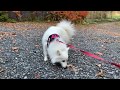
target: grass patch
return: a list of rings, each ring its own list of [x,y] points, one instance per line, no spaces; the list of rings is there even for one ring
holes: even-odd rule
[[[87,20],[83,23],[84,25],[89,24],[95,24],[102,23],[113,22],[120,21],[120,16],[119,18],[117,17],[113,17],[115,18],[102,19],[85,19]]]

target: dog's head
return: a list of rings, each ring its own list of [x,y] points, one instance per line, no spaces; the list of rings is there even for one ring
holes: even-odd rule
[[[62,66],[63,68],[67,68],[68,54],[69,47],[68,47],[65,45],[61,45],[60,47],[55,50],[55,54],[56,54],[52,59],[52,63],[58,65],[58,64]]]

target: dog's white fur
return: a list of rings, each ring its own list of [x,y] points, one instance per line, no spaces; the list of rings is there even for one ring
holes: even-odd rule
[[[70,39],[72,38],[75,33],[75,28],[73,24],[72,25],[70,21],[63,20],[55,26],[52,26],[47,29],[44,34],[42,39],[43,51],[44,57],[44,61],[47,61],[48,60],[47,55],[48,54],[50,58],[53,65],[57,62],[58,62],[62,65],[61,66],[65,68],[66,66],[67,68],[68,53],[69,47],[68,49],[67,45],[65,45],[69,43],[70,43]],[[65,44],[59,42],[55,40],[50,43],[48,48],[47,45],[47,41],[49,36],[53,34],[58,34],[60,36],[59,41],[61,41],[65,43],[66,43],[66,44]]]

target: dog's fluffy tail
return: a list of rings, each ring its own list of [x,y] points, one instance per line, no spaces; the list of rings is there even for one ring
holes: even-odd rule
[[[57,26],[62,28],[65,29],[65,30],[69,35],[71,38],[74,34],[75,36],[75,30],[74,23],[73,25],[70,21],[64,20],[61,21],[61,22],[57,24]]]

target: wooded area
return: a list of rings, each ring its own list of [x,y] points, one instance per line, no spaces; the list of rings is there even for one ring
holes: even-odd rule
[[[120,11],[0,11],[0,21],[11,21],[11,19],[17,21],[46,21],[44,20],[51,21],[57,21],[63,19],[69,19],[74,21],[78,20],[77,21],[81,20],[79,21],[83,20],[82,21],[85,19],[113,19],[114,17],[116,18],[120,17]]]

